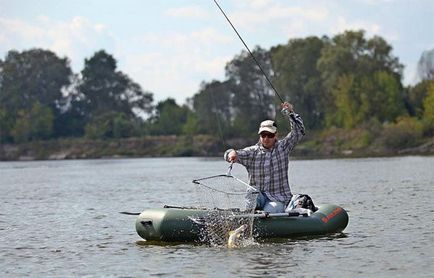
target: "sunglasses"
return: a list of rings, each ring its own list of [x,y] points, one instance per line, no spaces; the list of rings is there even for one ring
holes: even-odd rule
[[[273,133],[262,133],[260,134],[261,138],[266,138],[264,137],[270,138],[274,138],[275,136],[275,134]]]

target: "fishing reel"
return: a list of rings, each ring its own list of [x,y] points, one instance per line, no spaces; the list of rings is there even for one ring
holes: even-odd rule
[[[289,108],[283,108],[281,111],[282,114],[285,115],[285,116],[290,114],[291,112],[287,109]]]

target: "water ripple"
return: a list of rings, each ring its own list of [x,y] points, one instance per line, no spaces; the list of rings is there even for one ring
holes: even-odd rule
[[[36,277],[52,276],[59,277],[83,276],[144,277],[392,277],[430,277],[434,271],[434,233],[432,225],[434,221],[434,205],[432,201],[434,174],[430,166],[434,164],[434,157],[402,157],[361,159],[292,161],[290,176],[293,190],[310,194],[316,203],[334,203],[342,205],[350,214],[350,223],[344,233],[319,237],[306,237],[257,241],[238,249],[229,249],[196,244],[149,242],[141,240],[135,233],[134,216],[122,215],[117,211],[140,211],[144,208],[159,207],[165,204],[190,205],[197,199],[191,180],[198,176],[206,176],[224,171],[227,166],[223,161],[193,158],[141,159],[11,162],[0,163],[0,272],[3,277],[27,276]],[[234,167],[234,174],[246,180],[245,169]]]

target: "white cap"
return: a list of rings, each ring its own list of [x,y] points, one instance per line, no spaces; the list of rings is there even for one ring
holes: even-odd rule
[[[270,120],[266,120],[262,122],[261,122],[258,133],[259,134],[265,131],[271,133],[276,133],[277,131],[277,127],[274,121]]]

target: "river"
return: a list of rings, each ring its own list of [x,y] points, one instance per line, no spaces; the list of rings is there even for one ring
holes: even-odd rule
[[[236,249],[194,244],[147,244],[135,232],[135,216],[123,215],[120,211],[139,212],[145,208],[160,207],[164,205],[192,205],[198,198],[191,180],[196,178],[225,173],[228,165],[220,159],[186,158],[163,158],[6,162],[0,162],[0,273],[2,277],[30,276],[35,277],[105,276],[124,277],[353,277],[432,277],[434,270],[434,157],[411,157],[314,160],[292,160],[290,166],[290,184],[294,192],[310,194],[316,204],[331,203],[340,205],[348,211],[350,218],[349,224],[342,234],[319,237],[271,240]],[[236,164],[233,170],[234,175],[246,180],[246,171]]]

